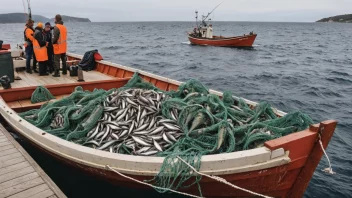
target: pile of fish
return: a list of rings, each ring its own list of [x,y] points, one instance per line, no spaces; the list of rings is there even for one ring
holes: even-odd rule
[[[165,150],[176,142],[179,137],[183,135],[183,133],[175,120],[166,119],[161,116],[161,102],[165,100],[167,97],[164,93],[151,90],[135,89],[129,89],[124,91],[116,91],[109,95],[104,102],[104,110],[103,117],[98,123],[96,127],[87,134],[87,140],[83,145],[89,146],[101,150],[105,150],[114,153],[121,153],[125,149],[129,150],[131,154],[146,156],[154,155]]]

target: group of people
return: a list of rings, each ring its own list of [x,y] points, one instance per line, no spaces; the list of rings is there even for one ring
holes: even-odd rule
[[[54,72],[53,77],[60,77],[60,58],[62,63],[62,74],[65,75],[67,74],[66,58],[67,46],[67,30],[63,23],[61,15],[55,15],[55,25],[53,28],[49,22],[45,23],[45,27],[40,21],[37,25],[33,30],[34,21],[30,19],[27,22],[24,32],[25,47],[26,57],[26,72],[32,74],[31,64],[31,60],[33,57],[33,71],[41,76],[46,76]],[[37,61],[39,66],[39,72],[37,69]]]

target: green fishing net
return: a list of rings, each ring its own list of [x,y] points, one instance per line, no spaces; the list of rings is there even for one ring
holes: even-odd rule
[[[230,91],[225,91],[222,98],[216,95],[209,93],[209,89],[197,80],[192,79],[180,85],[177,91],[162,91],[149,82],[145,82],[136,72],[126,85],[118,89],[118,91],[134,88],[147,89],[162,92],[169,96],[161,105],[161,113],[163,117],[176,120],[184,134],[178,141],[166,150],[159,152],[157,156],[166,157],[158,175],[154,179],[147,181],[161,187],[175,190],[197,184],[201,195],[201,189],[199,185],[200,176],[194,177],[192,170],[176,157],[180,157],[199,171],[201,164],[201,156],[210,154],[227,153],[261,147],[265,142],[288,134],[306,129],[314,121],[308,116],[298,111],[289,113],[282,117],[278,117],[269,103],[262,102],[253,107],[249,105],[241,98],[235,100]],[[106,97],[113,91],[97,90],[90,92],[78,87],[71,95],[58,101],[46,103],[39,109],[26,112],[19,114],[25,119],[34,125],[56,136],[81,144],[86,140],[86,134],[96,126],[103,113],[103,103]],[[163,190],[155,189],[161,192],[168,192]],[[128,149],[124,153],[129,154]]]
[[[49,101],[53,99],[55,99],[55,98],[50,92],[48,89],[42,86],[38,86],[32,94],[31,98],[31,102],[32,104],[35,103]]]

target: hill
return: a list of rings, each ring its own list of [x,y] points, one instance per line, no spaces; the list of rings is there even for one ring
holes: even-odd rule
[[[0,23],[25,23],[26,20],[28,16],[23,13],[9,13],[7,14],[0,14]],[[70,16],[62,15],[63,21],[66,22],[91,22],[88,18],[84,18],[74,17]],[[32,15],[32,19],[36,22],[40,22],[39,21],[44,23],[48,21],[53,22],[54,20],[54,18],[50,19],[40,15]]]
[[[352,23],[352,14],[346,14],[344,15],[339,15],[326,18],[324,18],[320,20],[316,21],[317,22],[333,22],[348,23]]]

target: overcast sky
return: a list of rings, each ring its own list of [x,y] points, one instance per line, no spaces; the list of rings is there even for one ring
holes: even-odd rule
[[[31,0],[32,14],[37,14],[51,18],[58,13],[66,15],[88,18],[95,22],[106,21],[190,21],[194,20],[194,11],[198,10],[200,14],[205,14],[212,9],[223,0]],[[298,22],[312,22],[325,17],[342,14],[348,14],[352,13],[352,0],[227,0],[214,12],[213,20],[218,21],[275,21]],[[1,0],[0,13],[20,12],[24,12],[22,0]]]

